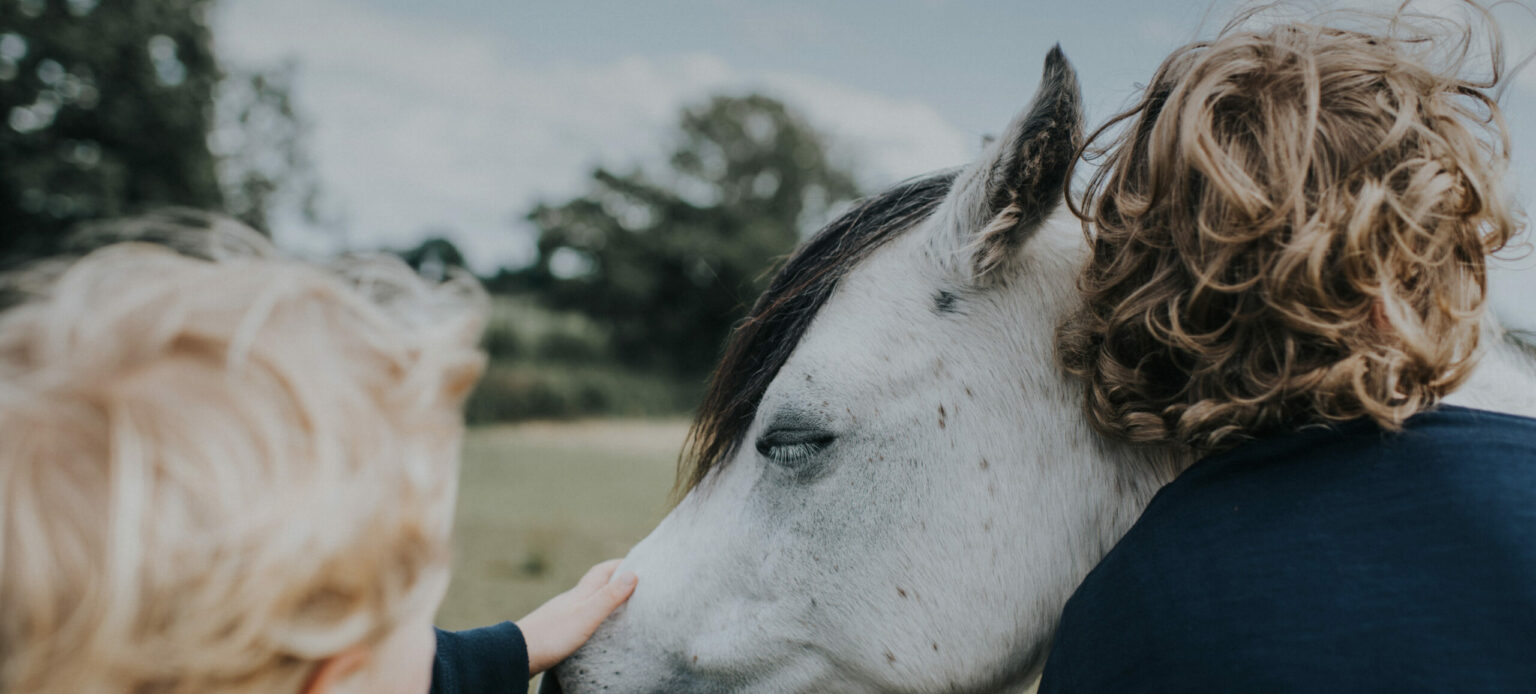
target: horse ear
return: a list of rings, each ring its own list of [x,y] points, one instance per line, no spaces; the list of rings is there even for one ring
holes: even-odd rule
[[[1030,105],[1015,118],[1004,133],[987,147],[979,161],[962,175],[952,195],[961,244],[971,277],[978,282],[995,275],[1062,201],[1068,168],[1081,143],[1083,118],[1079,83],[1072,67],[1057,44],[1046,56],[1042,80]]]

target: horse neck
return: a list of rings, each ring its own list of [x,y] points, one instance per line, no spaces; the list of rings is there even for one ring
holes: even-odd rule
[[[1105,454],[1103,459],[1111,466],[1120,503],[1115,505],[1110,516],[1101,521],[1103,532],[1101,554],[1113,547],[1141,514],[1154,494],[1195,461],[1194,455],[1170,446],[1155,446],[1135,445],[1106,439],[1099,442]]]
[[[1089,567],[1112,547],[1138,518],[1155,493],[1194,461],[1192,455],[1170,446],[1135,445],[1091,430],[1085,423],[1075,436],[1085,437],[1086,450],[1092,451],[1089,464],[1101,466],[1095,478],[1113,490],[1113,501],[1100,509],[1096,524],[1097,544],[1085,548],[1091,556]],[[1076,289],[1076,277],[1089,251],[1080,223],[1066,211],[1060,211],[1037,232],[1031,243],[1031,272],[1039,275],[1035,284],[1014,289],[1032,297],[1055,294],[1055,309],[1062,316],[1082,298]],[[1081,421],[1087,417],[1080,411],[1085,398],[1083,381],[1058,370],[1059,404],[1071,411],[1069,417]],[[1028,315],[1028,310],[1018,310],[1012,315]],[[1047,328],[1054,334],[1055,322]]]

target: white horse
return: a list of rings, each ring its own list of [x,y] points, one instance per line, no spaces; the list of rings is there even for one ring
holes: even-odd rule
[[[1057,210],[1065,169],[1082,131],[1077,78],[1059,50],[1051,51],[1035,100],[975,164],[961,170],[903,184],[868,201],[819,233],[785,266],[732,340],[696,426],[685,498],[624,560],[642,579],[631,600],[556,675],[565,692],[995,692],[1022,690],[1039,674],[1063,605],[1079,581],[1128,528],[1154,492],[1190,461],[1170,451],[1124,445],[1095,435],[1082,413],[1081,389],[1054,362],[1054,327],[1076,303],[1075,278],[1087,250],[1079,223]],[[1491,331],[1492,349],[1457,400],[1465,405],[1536,415],[1536,363]]]

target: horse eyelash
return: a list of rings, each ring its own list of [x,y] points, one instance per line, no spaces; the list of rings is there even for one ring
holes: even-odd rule
[[[776,463],[783,465],[788,465],[801,462],[813,456],[820,451],[824,444],[813,442],[798,442],[770,446],[765,454],[769,458]]]

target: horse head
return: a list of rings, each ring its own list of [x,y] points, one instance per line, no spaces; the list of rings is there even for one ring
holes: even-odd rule
[[[1081,391],[1055,364],[1054,329],[1076,300],[1075,277],[1086,249],[1079,225],[1060,210],[1067,169],[1081,142],[1082,117],[1077,76],[1059,49],[1051,50],[1035,98],[973,164],[908,182],[870,198],[815,235],[783,266],[728,346],[697,421],[681,477],[687,496],[624,560],[642,579],[633,597],[556,675],[568,692],[994,691],[1026,686],[1041,667],[1057,616],[1072,590],[1177,466],[1173,455],[1115,445],[1093,435],[1081,413]]]

